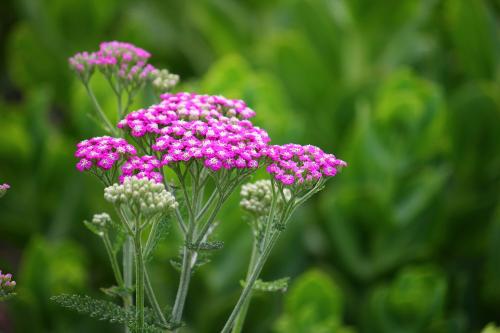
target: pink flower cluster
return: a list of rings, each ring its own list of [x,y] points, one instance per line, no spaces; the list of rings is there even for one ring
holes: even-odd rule
[[[224,168],[231,169],[258,168],[261,155],[260,150],[266,147],[270,140],[268,134],[263,130],[254,126],[248,119],[254,116],[255,112],[246,105],[244,101],[230,99],[220,96],[200,95],[192,93],[162,94],[163,101],[156,105],[130,113],[118,124],[119,128],[130,130],[131,136],[140,137],[150,134],[156,140],[151,147],[154,151],[163,153],[161,160],[162,165],[178,162],[186,162],[193,159],[202,160],[205,166],[214,171]]]
[[[140,179],[144,179],[142,178],[153,180],[159,183],[163,182],[163,177],[160,171],[161,167],[160,161],[156,157],[145,155],[140,157],[136,156],[132,156],[129,160],[125,162],[121,168],[122,172],[119,178],[120,182],[123,182],[128,177],[134,176]]]
[[[346,162],[336,158],[334,155],[323,152],[320,148],[310,145],[286,144],[281,146],[268,146],[264,152],[265,156],[269,158],[270,162],[266,169],[275,179],[285,185],[301,184],[319,180],[324,177],[330,177],[335,176],[338,170],[342,167],[347,166]]]
[[[12,289],[16,286],[16,282],[12,280],[12,274],[8,273],[6,274],[2,274],[2,272],[0,269],[0,290],[5,289],[10,290],[8,289]]]
[[[131,156],[136,155],[136,150],[134,146],[128,143],[125,139],[119,138],[115,138],[107,136],[95,137],[88,140],[85,140],[77,144],[77,149],[74,156],[80,159],[76,166],[79,171],[84,171],[89,170],[94,167],[97,167],[104,170],[108,170],[112,168],[123,158],[126,160]]]
[[[258,168],[259,160],[262,156],[261,150],[266,147],[270,140],[268,135],[264,130],[253,126],[249,120],[215,120],[211,119],[206,122],[198,120],[192,121],[176,120],[169,127],[165,127],[162,131],[163,135],[157,138],[152,146],[153,150],[164,153],[161,160],[162,165],[178,162],[186,162],[192,159],[202,160],[205,166],[215,172],[221,168],[230,169]]]
[[[116,73],[120,79],[127,81],[132,81],[138,79],[143,79],[147,78],[149,74],[156,70],[152,65],[146,63],[151,56],[148,52],[129,43],[114,41],[101,43],[99,51],[93,52],[84,52],[78,53],[69,59],[69,64],[81,77],[88,78],[95,67],[100,69],[107,74],[112,74]]]
[[[255,112],[247,106],[245,102],[241,100],[233,100],[220,96],[200,95],[192,93],[181,92],[174,94],[163,94],[161,103],[130,113],[123,120],[119,122],[118,127],[124,129],[129,129],[132,136],[139,137],[143,136],[148,133],[157,135],[166,134],[163,129],[172,126],[173,123],[180,120],[192,121],[197,120],[203,121],[216,120],[225,121],[231,118],[242,119],[248,119],[255,116]]]
[[[115,139],[108,137],[96,138],[80,143],[76,155],[80,160],[76,167],[81,171],[88,170],[95,166],[105,170],[111,169],[125,154],[125,161],[121,168],[120,182],[130,176],[152,179],[158,182],[162,181],[161,167],[196,160],[201,161],[205,167],[213,171],[224,169],[257,169],[265,160],[268,164],[267,170],[275,179],[286,185],[309,183],[325,177],[334,176],[339,168],[346,166],[346,162],[340,160],[316,147],[288,144],[280,146],[269,145],[270,139],[266,131],[253,125],[249,119],[256,114],[243,101],[230,99],[220,96],[200,95],[191,93],[163,94],[161,103],[130,113],[118,124],[119,128],[126,130],[134,137],[148,145],[155,156],[147,156],[138,157],[134,148],[123,139]]]

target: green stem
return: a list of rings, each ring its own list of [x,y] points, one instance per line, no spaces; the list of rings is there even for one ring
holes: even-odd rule
[[[144,275],[144,264],[142,252],[142,248],[141,233],[138,227],[134,238],[135,254],[135,267],[136,277],[135,282],[136,288],[136,298],[135,302],[136,310],[136,332],[141,333],[144,331],[144,288],[145,280]]]
[[[104,234],[103,239],[105,246],[111,265],[115,278],[116,281],[119,287],[123,287],[124,283],[122,275],[117,261],[116,256],[113,252],[110,240],[107,234]]]
[[[192,269],[191,268],[191,251],[184,245],[183,252],[183,259],[182,264],[181,275],[178,289],[175,302],[172,313],[172,321],[176,324],[181,323],[182,315],[189,287]],[[176,330],[173,332],[177,332],[177,328]]]
[[[256,262],[255,266],[250,276],[245,285],[236,305],[233,310],[224,327],[220,333],[229,333],[234,324],[236,319],[243,308],[245,304],[251,295],[252,290],[255,283],[258,278],[267,259],[275,243],[279,236],[279,232],[275,232],[270,239],[263,253],[259,257]]]
[[[234,326],[231,333],[239,333],[242,331],[245,319],[247,314],[251,299],[252,289],[244,302],[240,311],[236,317]],[[247,273],[245,280],[245,285],[249,280],[252,272],[254,268],[257,255],[258,251],[258,245],[256,244],[257,240],[254,240],[254,244],[253,244],[251,256]]]
[[[123,274],[125,287],[130,290],[132,288],[133,282],[133,239],[128,235],[123,246]],[[124,304],[124,308],[127,309],[131,307],[132,303],[132,296],[129,294],[123,298]],[[130,332],[129,328],[126,325],[125,330],[126,333]]]
[[[147,269],[144,269],[145,283],[146,290],[146,294],[151,305],[158,319],[165,325],[167,325],[167,322],[163,314],[160,306],[157,300],[153,289],[152,286]]]
[[[89,96],[90,96],[94,106],[97,112],[101,119],[104,123],[107,128],[108,131],[114,135],[117,135],[117,132],[106,116],[101,107],[97,99],[89,85],[90,84],[85,84],[87,85],[84,85]]]

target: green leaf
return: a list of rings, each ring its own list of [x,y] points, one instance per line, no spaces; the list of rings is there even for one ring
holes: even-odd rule
[[[471,76],[476,78],[495,79],[499,56],[499,38],[497,21],[495,21],[494,10],[490,11],[486,2],[481,0],[447,0],[446,5],[447,21],[449,30],[456,50],[455,50],[464,71]]]
[[[494,323],[490,323],[480,332],[483,333],[500,333],[500,327],[497,327]]]
[[[312,270],[305,273],[296,280],[285,297],[285,308],[284,313],[277,323],[275,328],[279,332],[319,332],[323,333],[331,332],[335,332],[341,327],[343,307],[343,299],[340,289],[329,276],[322,272],[317,270]]]
[[[104,231],[100,228],[98,227],[94,224],[88,221],[84,220],[83,222],[86,227],[93,233],[100,237],[103,237],[104,235]]]
[[[224,241],[210,241],[201,243],[197,246],[194,245],[196,244],[191,243],[187,245],[188,248],[197,251],[210,251],[222,249],[224,245]]]
[[[290,279],[289,277],[284,277],[286,278],[283,278],[271,281],[264,281],[260,279],[258,279],[253,287],[253,290],[257,291],[268,292],[281,292],[283,293],[287,291],[288,287],[288,283]],[[245,281],[241,280],[240,283],[243,288],[245,285]]]
[[[112,240],[112,244],[111,248],[112,252],[116,255],[121,249],[123,245],[126,240],[127,236],[126,232],[122,229],[121,230],[117,230],[115,235]]]
[[[107,295],[113,297],[117,297],[121,298],[132,294],[134,290],[130,288],[115,286],[110,286],[112,287],[104,288],[100,288],[101,291]]]
[[[168,234],[170,230],[170,222],[167,218],[163,218],[158,221],[156,225],[153,226],[151,231],[153,234],[151,240],[147,245],[144,251],[144,257],[146,262],[150,261],[155,250],[160,242],[165,239]]]
[[[433,323],[440,320],[444,312],[447,285],[445,277],[439,269],[429,266],[411,266],[405,268],[399,272],[395,279],[388,285],[384,285],[380,286],[374,290],[370,298],[367,315],[367,319],[372,325],[374,332],[401,332],[405,331],[422,332],[428,332]]]
[[[89,316],[96,319],[126,325],[133,331],[136,323],[135,318],[135,308],[133,307],[126,309],[112,302],[92,298],[86,295],[76,295],[62,294],[60,295],[51,297],[51,300],[66,308]],[[164,332],[165,328],[171,329],[171,326],[165,327],[154,322],[154,313],[147,307],[145,328],[145,332],[151,333]]]

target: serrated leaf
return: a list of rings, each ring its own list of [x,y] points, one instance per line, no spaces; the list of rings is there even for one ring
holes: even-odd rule
[[[151,240],[148,244],[144,251],[144,257],[146,262],[150,261],[155,250],[160,242],[165,239],[168,234],[170,230],[170,224],[168,218],[163,218],[153,227],[154,228],[150,231],[154,233]]]
[[[103,237],[104,235],[104,231],[101,229],[97,227],[97,226],[90,222],[85,220],[84,222],[83,220],[84,225],[93,233],[100,237]]]
[[[118,231],[112,241],[112,245],[111,249],[112,251],[115,255],[119,252],[127,238],[127,234],[123,231]]]
[[[129,288],[116,286],[110,286],[112,287],[104,288],[100,288],[101,291],[107,295],[113,297],[119,297],[121,298],[132,294],[134,290]]]
[[[180,272],[182,268],[182,263],[177,259],[171,259],[170,262],[171,266],[175,269]]]
[[[192,250],[199,251],[210,251],[222,249],[224,245],[224,241],[210,241],[201,243],[197,246],[195,244],[191,243],[187,245],[188,248]]]
[[[253,287],[253,290],[257,291],[268,292],[286,292],[288,288],[288,283],[290,279],[289,277],[284,277],[286,278],[283,278],[271,281],[264,281],[260,279],[258,279],[255,283]],[[243,288],[245,285],[245,281],[241,280],[240,283]]]
[[[92,298],[86,295],[75,295],[61,294],[63,295],[54,296],[50,298],[53,301],[66,308],[89,316],[96,319],[126,325],[133,331],[135,331],[135,308],[133,307],[126,309],[112,302]],[[166,325],[160,324],[155,322],[155,317],[153,312],[150,308],[145,308],[145,319],[144,332],[153,333],[157,333],[164,332],[165,329],[171,329],[170,324]]]

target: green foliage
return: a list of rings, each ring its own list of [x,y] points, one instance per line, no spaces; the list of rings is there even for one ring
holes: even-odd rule
[[[147,243],[147,247],[143,251],[144,260],[147,262],[151,260],[154,252],[157,247],[161,241],[165,240],[170,230],[171,223],[169,219],[165,218],[161,218],[154,227],[156,231],[152,235],[151,241]]]
[[[283,316],[277,321],[276,328],[276,332],[291,332],[295,333],[306,332],[350,332],[347,328],[342,327],[342,320],[344,301],[340,288],[335,283],[329,276],[322,272],[317,270],[313,270],[305,273],[294,282],[289,292],[285,298],[285,307]]]
[[[441,272],[431,267],[407,267],[400,272],[389,286],[383,286],[376,288],[370,298],[368,309],[369,318],[365,323],[374,332],[386,332],[390,331],[407,332],[431,332],[432,323],[442,318],[445,302],[447,285],[445,278]]]
[[[135,325],[135,308],[125,309],[112,302],[102,300],[94,299],[88,296],[62,294],[60,295],[51,297],[51,300],[63,307],[89,316],[96,319],[118,324],[126,324],[133,332]],[[154,315],[149,311],[147,318],[147,322],[145,325],[145,332],[150,333],[156,333],[163,332],[165,328],[154,325]]]
[[[220,241],[206,241],[208,242],[203,242],[196,246],[196,244],[188,244],[188,248],[193,250],[200,251],[208,251],[219,250],[223,248],[224,244],[224,242]]]
[[[500,328],[495,325],[494,323],[490,323],[480,332],[483,333],[496,333],[500,332]]]
[[[286,292],[288,288],[288,283],[290,279],[289,277],[285,277],[287,278],[283,278],[272,281],[263,281],[259,279],[255,282],[253,289],[257,291],[268,292]],[[244,282],[241,283],[244,284]]]
[[[89,233],[79,223],[97,211],[110,211],[102,201],[102,186],[91,177],[74,171],[73,145],[82,138],[103,133],[88,116],[92,107],[67,65],[67,58],[75,52],[96,48],[101,40],[127,40],[151,51],[153,64],[180,74],[184,89],[244,99],[257,111],[256,123],[268,129],[274,143],[313,143],[347,161],[350,166],[295,215],[264,271],[265,276],[298,276],[317,265],[335,273],[336,288],[343,308],[332,315],[338,324],[344,319],[361,333],[410,331],[467,333],[480,331],[490,322],[500,323],[500,227],[499,221],[500,183],[499,4],[489,0],[352,0],[231,1],[227,0],[171,1],[8,0],[3,2],[0,41],[0,180],[13,186],[0,202],[0,266],[14,273],[18,282],[17,297],[7,303],[11,326],[0,323],[0,331],[37,332],[113,332],[114,327],[63,312],[48,302],[50,296],[62,293],[87,293],[113,281],[101,240]],[[222,214],[216,238],[224,241],[224,251],[209,251],[212,262],[196,274],[189,292],[187,310],[193,332],[218,332],[240,288],[237,282],[244,276],[252,238],[233,197]],[[168,236],[147,250],[152,283],[159,288],[160,304],[168,304],[174,297],[179,275],[165,263],[178,253],[178,233],[174,226]],[[286,298],[283,318],[280,297],[254,297],[244,332],[269,332],[278,318],[280,323],[298,319],[327,321],[324,329],[332,329],[326,315],[318,319],[314,311],[289,315],[288,297],[293,291],[293,285]],[[116,102],[102,77],[96,74],[91,84],[104,110],[111,115]],[[314,292],[297,304],[314,309],[319,296]],[[133,109],[152,103],[150,95],[136,99]],[[122,240],[116,239],[115,250]]]

